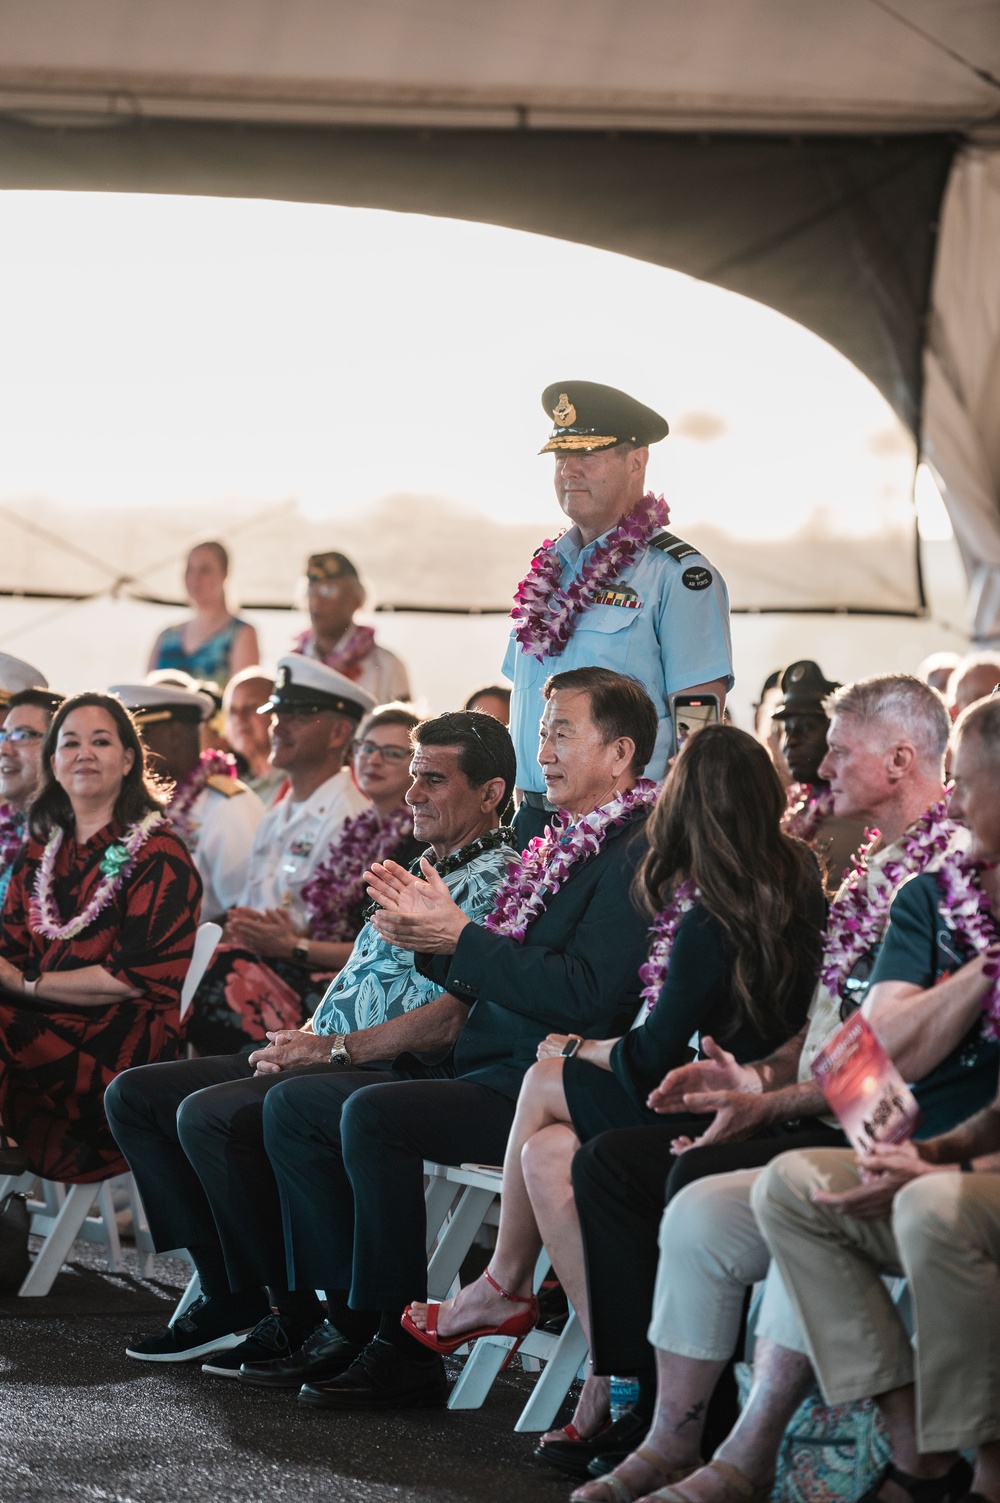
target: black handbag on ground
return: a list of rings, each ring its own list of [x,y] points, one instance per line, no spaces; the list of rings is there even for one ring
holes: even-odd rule
[[[30,1265],[29,1240],[30,1218],[26,1197],[23,1193],[11,1192],[0,1201],[0,1295],[16,1294],[27,1275]]]

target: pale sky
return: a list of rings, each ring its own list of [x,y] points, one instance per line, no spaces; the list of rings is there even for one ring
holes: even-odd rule
[[[235,498],[253,507],[295,496],[310,515],[337,516],[399,491],[439,495],[517,523],[552,518],[551,459],[535,457],[550,425],[538,400],[548,382],[576,377],[620,385],[668,416],[673,436],[652,451],[650,484],[669,494],[679,526],[686,507],[742,536],[779,536],[824,513],[858,538],[906,516],[912,476],[913,443],[876,389],[829,345],[767,308],[679,274],[590,248],[494,227],[385,212],[266,202],[145,196],[0,192],[0,502],[35,496],[74,506],[185,504]],[[948,531],[930,496],[929,527]]]

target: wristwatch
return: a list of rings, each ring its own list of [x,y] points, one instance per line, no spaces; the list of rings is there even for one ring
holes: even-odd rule
[[[292,951],[291,956],[292,961],[299,965],[304,966],[308,965],[308,960],[310,949],[310,940],[306,936],[298,939]]]
[[[346,1047],[347,1034],[337,1034],[334,1038],[329,1057],[330,1063],[336,1065],[350,1067],[352,1063],[351,1057]]]
[[[583,1041],[580,1036],[570,1035],[561,1052],[561,1056],[565,1058],[572,1058],[580,1047]]]

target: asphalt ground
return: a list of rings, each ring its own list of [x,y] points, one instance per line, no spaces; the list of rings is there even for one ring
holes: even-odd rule
[[[67,1499],[113,1503],[331,1503],[450,1500],[456,1503],[563,1503],[573,1484],[530,1458],[535,1437],[514,1434],[513,1426],[534,1381],[514,1367],[497,1381],[481,1411],[438,1410],[344,1416],[300,1408],[293,1393],[271,1394],[202,1374],[198,1364],[153,1366],[126,1357],[126,1340],[164,1326],[186,1279],[186,1264],[156,1258],[154,1280],[139,1280],[131,1253],[123,1275],[101,1273],[99,1251],[78,1242],[71,1265],[44,1300],[0,1299],[0,1503],[58,1503]],[[448,1359],[453,1374],[461,1363]]]

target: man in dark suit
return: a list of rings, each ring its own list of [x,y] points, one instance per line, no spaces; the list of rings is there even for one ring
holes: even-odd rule
[[[637,682],[604,669],[578,669],[550,680],[539,756],[553,800],[568,813],[568,836],[587,818],[579,854],[554,892],[543,887],[521,937],[473,921],[449,899],[440,905],[440,933],[422,964],[467,1016],[455,1017],[449,1058],[433,1064],[397,1050],[441,1049],[442,1030],[424,1039],[418,1013],[404,1038],[395,1032],[392,1069],[358,1069],[389,1054],[378,1027],[339,1038],[325,1064],[300,1067],[315,1055],[303,1034],[281,1035],[249,1058],[270,1088],[254,1100],[229,1104],[220,1087],[200,1091],[182,1103],[183,1150],[208,1198],[233,1291],[264,1283],[278,1312],[251,1333],[240,1377],[263,1386],[299,1387],[305,1403],[332,1408],[397,1407],[444,1403],[446,1391],[443,1363],[400,1329],[404,1305],[427,1292],[422,1162],[501,1162],[521,1082],[542,1038],[555,1029],[592,1037],[608,1036],[636,1011],[639,1001],[638,969],[646,954],[646,923],[629,899],[630,882],[646,846],[641,832],[656,789],[636,784],[654,747],[655,707]],[[273,1334],[285,1307],[304,1319],[315,1288],[326,1292],[330,1314],[295,1351]],[[143,1129],[135,1103],[127,1122],[117,1091],[112,1119],[124,1151],[143,1148]],[[391,941],[409,920],[388,914],[375,918]],[[164,1136],[164,1163],[181,1147]],[[434,871],[425,866],[420,883],[436,883]]]

